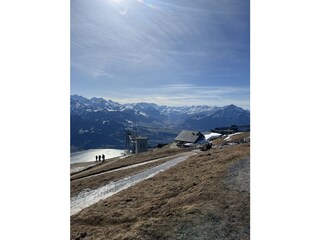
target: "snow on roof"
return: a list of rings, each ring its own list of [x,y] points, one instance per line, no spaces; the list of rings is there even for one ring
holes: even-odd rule
[[[205,136],[205,140],[207,141],[217,138],[218,138],[223,134],[213,132],[203,135]]]

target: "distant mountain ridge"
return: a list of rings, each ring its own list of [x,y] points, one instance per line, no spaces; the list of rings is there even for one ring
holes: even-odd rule
[[[240,125],[250,125],[250,112],[232,104],[222,107],[214,107],[203,105],[174,107],[143,102],[139,103],[123,104],[101,98],[94,97],[90,99],[76,95],[71,95],[70,103],[71,117],[71,145],[77,149],[84,149],[104,147],[119,148],[124,148],[124,131],[129,128],[138,134],[144,135],[149,138],[149,145],[173,141],[174,137],[183,129],[206,131],[219,127],[229,126],[233,124]]]

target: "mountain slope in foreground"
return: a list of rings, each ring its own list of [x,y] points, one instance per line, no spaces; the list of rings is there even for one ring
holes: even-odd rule
[[[157,239],[161,240],[168,239],[191,239],[195,240],[206,239],[250,239],[250,180],[249,176],[250,162],[250,143],[242,143],[237,145],[224,145],[205,152],[199,152],[194,156],[170,169],[127,189],[120,192],[85,209],[71,217],[71,239],[134,239]],[[98,182],[106,176],[100,175]]]

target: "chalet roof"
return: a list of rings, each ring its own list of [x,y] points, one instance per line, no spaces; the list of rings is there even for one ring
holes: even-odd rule
[[[148,138],[146,137],[138,136],[133,139],[135,140],[148,140]]]
[[[197,131],[192,131],[184,130],[174,139],[177,141],[183,142],[194,143],[198,141],[199,139],[203,137],[203,134],[201,132]]]

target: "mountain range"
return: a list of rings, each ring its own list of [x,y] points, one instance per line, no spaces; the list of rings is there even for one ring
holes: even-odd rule
[[[139,135],[148,137],[150,147],[162,143],[167,143],[172,141],[182,129],[202,131],[207,131],[219,127],[227,127],[233,124],[240,125],[250,125],[250,112],[234,105],[233,104],[221,107],[203,105],[191,106],[171,106],[159,105],[152,103],[140,102],[142,103],[121,104],[113,101],[94,97],[90,99],[76,95],[71,95],[71,101],[70,105],[71,115],[71,150],[79,150],[95,148],[116,148],[123,149],[125,144],[125,130],[129,129]]]

